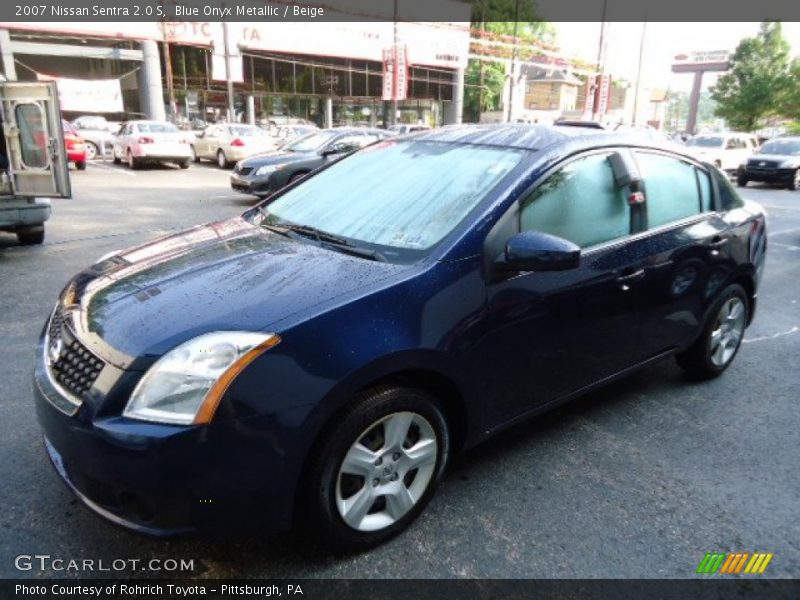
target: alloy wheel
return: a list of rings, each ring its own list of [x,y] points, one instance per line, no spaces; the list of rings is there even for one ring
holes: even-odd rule
[[[336,483],[336,507],[343,521],[352,528],[361,531],[375,531],[391,526],[408,513],[420,500],[433,479],[439,448],[439,443],[433,426],[422,416],[413,412],[397,412],[380,419],[368,427],[349,448],[340,467]]]
[[[738,297],[734,296],[725,301],[721,307],[712,330],[709,348],[711,362],[717,367],[723,367],[728,364],[733,357],[741,342],[745,327],[745,317],[746,311],[743,301]]]
[[[87,142],[86,147],[85,145],[86,151],[86,160],[92,160],[96,158],[99,152],[97,146],[91,142]]]

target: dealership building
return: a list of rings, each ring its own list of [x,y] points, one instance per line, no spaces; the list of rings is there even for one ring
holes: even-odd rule
[[[63,110],[68,118],[82,114],[104,114],[115,120],[138,118],[215,121],[226,119],[232,107],[236,120],[279,123],[299,118],[322,125],[384,125],[393,121],[434,125],[460,122],[463,102],[464,71],[469,53],[469,5],[451,2],[457,18],[450,22],[372,21],[348,22],[90,22],[26,23],[0,22],[0,46],[3,72],[9,80],[57,79]],[[394,111],[389,69],[398,64],[386,59],[394,49],[401,58],[402,88]]]

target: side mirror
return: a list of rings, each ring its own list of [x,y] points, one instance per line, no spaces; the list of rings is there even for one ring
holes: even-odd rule
[[[514,272],[527,271],[560,271],[573,269],[579,267],[581,248],[566,239],[540,232],[530,231],[516,234],[507,241],[503,260],[498,261],[497,265],[501,270]]]

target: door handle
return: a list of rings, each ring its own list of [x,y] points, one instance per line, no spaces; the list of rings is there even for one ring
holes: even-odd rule
[[[720,252],[728,243],[728,238],[722,238],[716,235],[709,244],[708,247],[712,256],[718,256]]]
[[[619,285],[622,291],[626,291],[630,290],[630,284],[639,280],[643,279],[645,275],[645,269],[640,269],[631,273],[618,277],[616,281]]]

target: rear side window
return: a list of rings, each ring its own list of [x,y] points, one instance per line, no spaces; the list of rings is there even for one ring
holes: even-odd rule
[[[744,202],[733,187],[726,175],[721,172],[717,169],[712,169],[713,176],[716,181],[719,192],[719,202],[720,210],[726,211],[744,206]]]
[[[539,231],[564,238],[582,247],[586,247],[627,236],[630,230],[630,209],[622,189],[616,186],[612,169],[608,160],[609,154],[597,154],[576,160],[552,175],[521,202],[520,219],[520,231]]]
[[[46,167],[48,163],[48,137],[44,125],[44,120],[41,108],[34,103],[17,104],[15,111],[15,116],[19,130],[22,161],[26,167]]]
[[[665,155],[637,151],[636,156],[645,184],[648,226],[652,229],[666,224],[696,215],[703,211],[695,167],[691,164]]]

